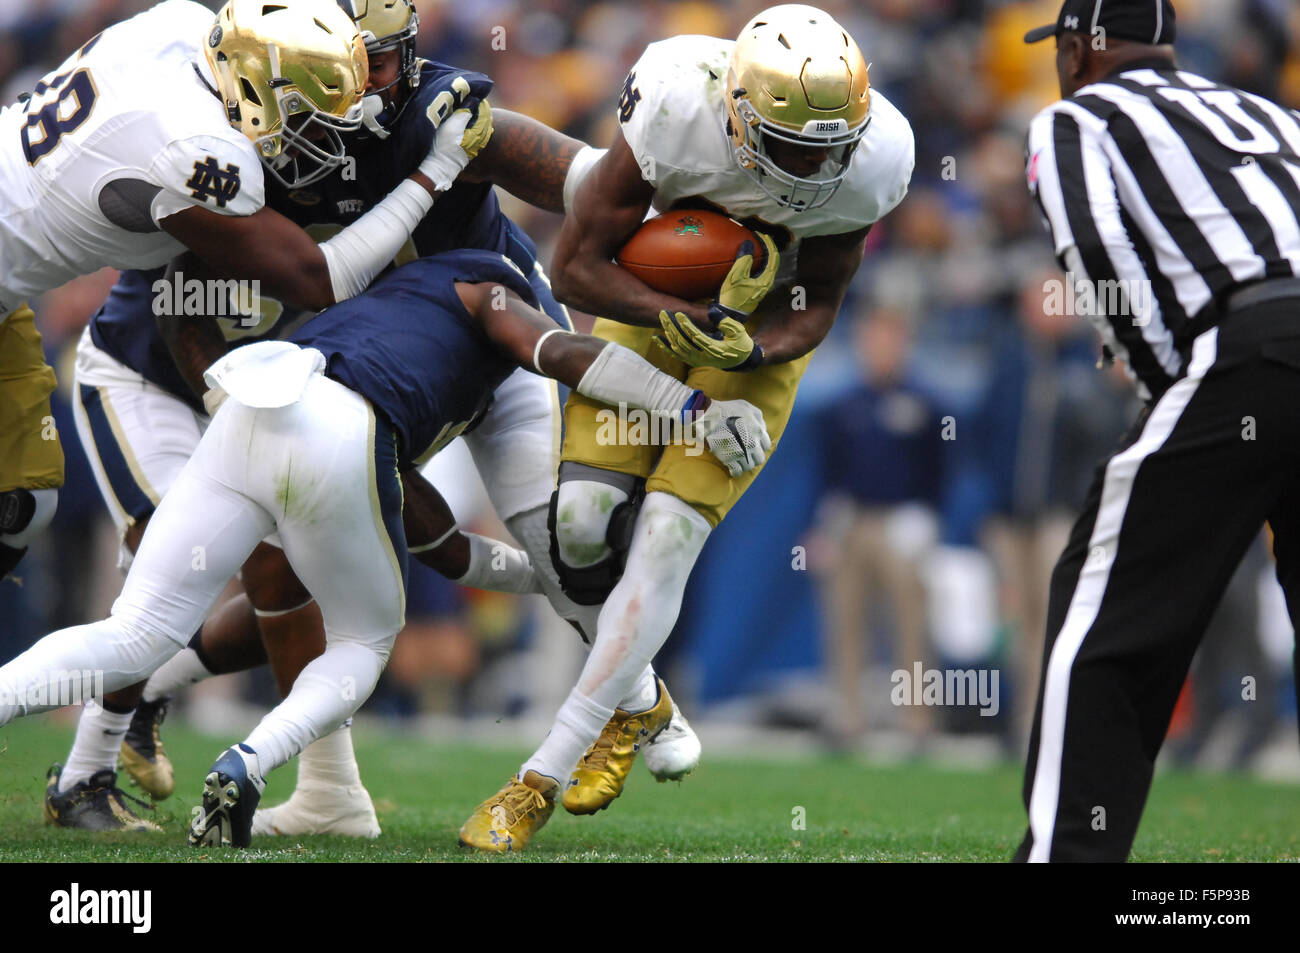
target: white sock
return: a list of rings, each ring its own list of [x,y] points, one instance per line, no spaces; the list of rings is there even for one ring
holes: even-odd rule
[[[391,636],[384,642],[329,641],[328,632],[325,653],[308,663],[299,675],[285,700],[266,716],[244,742],[257,752],[261,769],[267,774],[302,752],[311,743],[333,731],[355,712],[371,693],[386,662],[392,642]]]
[[[648,710],[657,704],[659,699],[658,680],[652,667],[647,666],[639,677],[631,692],[623,699],[619,703],[617,707],[634,715]]]
[[[154,673],[149,679],[144,690],[143,701],[150,702],[176,694],[179,690],[212,677],[214,673],[210,672],[201,662],[197,653],[187,646],[174,656]]]
[[[350,721],[340,728],[307,746],[298,757],[298,780],[300,784],[306,780],[328,785],[346,788],[361,786],[361,781],[352,742]]]
[[[564,786],[576,768],[580,758],[598,737],[613,713],[613,708],[603,707],[581,693],[575,688],[571,692],[558,713],[548,736],[533,756],[524,763],[519,772],[521,778],[529,769],[556,780]]]
[[[58,787],[59,793],[66,793],[75,784],[87,781],[95,774],[106,769],[115,769],[123,737],[130,723],[133,712],[121,713],[110,712],[92,699],[86,702],[78,723],[75,739],[61,775]]]

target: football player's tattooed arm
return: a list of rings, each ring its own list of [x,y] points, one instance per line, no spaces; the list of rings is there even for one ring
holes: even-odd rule
[[[158,313],[155,318],[160,334],[185,381],[199,398],[209,389],[203,378],[203,372],[226,353],[227,345],[217,320],[207,315],[171,315]],[[182,273],[194,278],[207,273],[197,258],[190,252],[176,258],[169,267],[165,279],[170,282]]]
[[[708,326],[706,306],[655,291],[612,261],[620,248],[641,225],[653,197],[653,187],[645,181],[632,151],[620,132],[608,152],[596,163],[578,188],[571,213],[565,219],[552,264],[555,296],[565,303],[586,312],[638,326],[659,328],[659,311],[686,313],[702,327]]]
[[[785,363],[801,357],[819,345],[832,327],[848,287],[862,260],[865,241],[871,226],[856,231],[835,235],[811,237],[802,241],[798,251],[798,268],[794,287],[788,290],[788,296],[780,289],[764,300],[757,313],[768,318],[753,337],[763,351],[763,364]]]
[[[525,115],[501,109],[493,109],[494,130],[492,137],[461,175],[459,180],[470,182],[491,182],[533,206],[564,215],[563,188],[572,159],[586,144]]]

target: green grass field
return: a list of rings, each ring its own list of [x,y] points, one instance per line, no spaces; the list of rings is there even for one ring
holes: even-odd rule
[[[0,728],[0,861],[279,861],[283,862],[496,861],[1001,861],[1011,856],[1025,824],[1019,801],[1020,767],[1009,764],[992,770],[962,771],[924,764],[877,766],[854,760],[817,757],[785,761],[730,758],[708,751],[697,774],[680,784],[656,784],[642,766],[636,765],[624,795],[607,811],[593,817],[572,817],[559,810],[526,852],[506,859],[474,855],[456,846],[456,831],[473,807],[496,790],[516,768],[524,751],[432,744],[406,736],[357,731],[357,750],[364,780],[375,799],[384,835],[376,841],[358,842],[339,838],[259,839],[249,852],[194,850],[183,841],[191,809],[198,803],[203,772],[229,740],[204,737],[173,723],[165,727],[165,739],[177,769],[178,793],[158,806],[157,818],[167,830],[163,835],[89,834],[43,826],[40,809],[46,768],[66,756],[73,728],[43,716]],[[1132,859],[1147,861],[1272,861],[1300,859],[1300,787],[1224,776],[1166,773],[1159,774]],[[289,795],[296,771],[291,765],[272,776],[265,803],[275,804]],[[791,827],[800,806],[807,820],[804,831]]]

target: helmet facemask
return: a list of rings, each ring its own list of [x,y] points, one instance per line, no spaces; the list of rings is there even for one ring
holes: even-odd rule
[[[809,120],[799,134],[761,118],[742,89],[734,89],[734,117],[731,122],[737,124],[740,143],[734,150],[738,164],[761,190],[780,205],[802,211],[818,208],[829,202],[847,175],[853,153],[865,135],[871,120],[870,113],[856,129],[849,129],[845,120]],[[768,152],[767,139],[803,148],[828,150],[828,155],[815,175],[799,176],[784,170]]]
[[[350,108],[344,117],[337,117],[318,108],[287,79],[280,75],[278,49],[272,44],[267,46],[272,74],[270,85],[282,124],[276,132],[259,137],[253,141],[270,175],[286,188],[301,188],[321,180],[343,164],[347,153],[343,136],[361,128],[364,107],[359,103]]]
[[[362,121],[362,99],[368,63],[362,40],[354,22],[331,0],[298,0],[293,4],[268,5],[258,0],[229,0],[219,12],[203,47],[230,124],[244,134],[252,143],[270,178],[287,188],[299,188],[317,182],[342,165],[345,159],[343,134],[359,129]]]
[[[738,165],[758,188],[780,205],[798,212],[827,205],[845,178],[854,152],[869,128],[871,117],[869,67],[853,39],[824,11],[805,5],[785,4],[759,12],[742,30],[732,50],[724,99],[727,133]],[[809,162],[790,162],[784,154],[787,146],[825,151],[826,157],[815,171],[808,170]],[[782,167],[779,159],[799,170],[798,174]]]

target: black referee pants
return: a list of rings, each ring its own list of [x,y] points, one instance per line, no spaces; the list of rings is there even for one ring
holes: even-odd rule
[[[1024,785],[1030,827],[1014,859],[1022,861],[1123,861],[1128,857],[1150,786],[1154,763],[1195,651],[1236,566],[1266,519],[1274,530],[1277,571],[1294,625],[1300,612],[1300,299],[1282,299],[1232,314],[1194,341],[1187,373],[1144,412],[1116,453],[1097,470],[1086,504],[1052,576],[1045,652]]]

